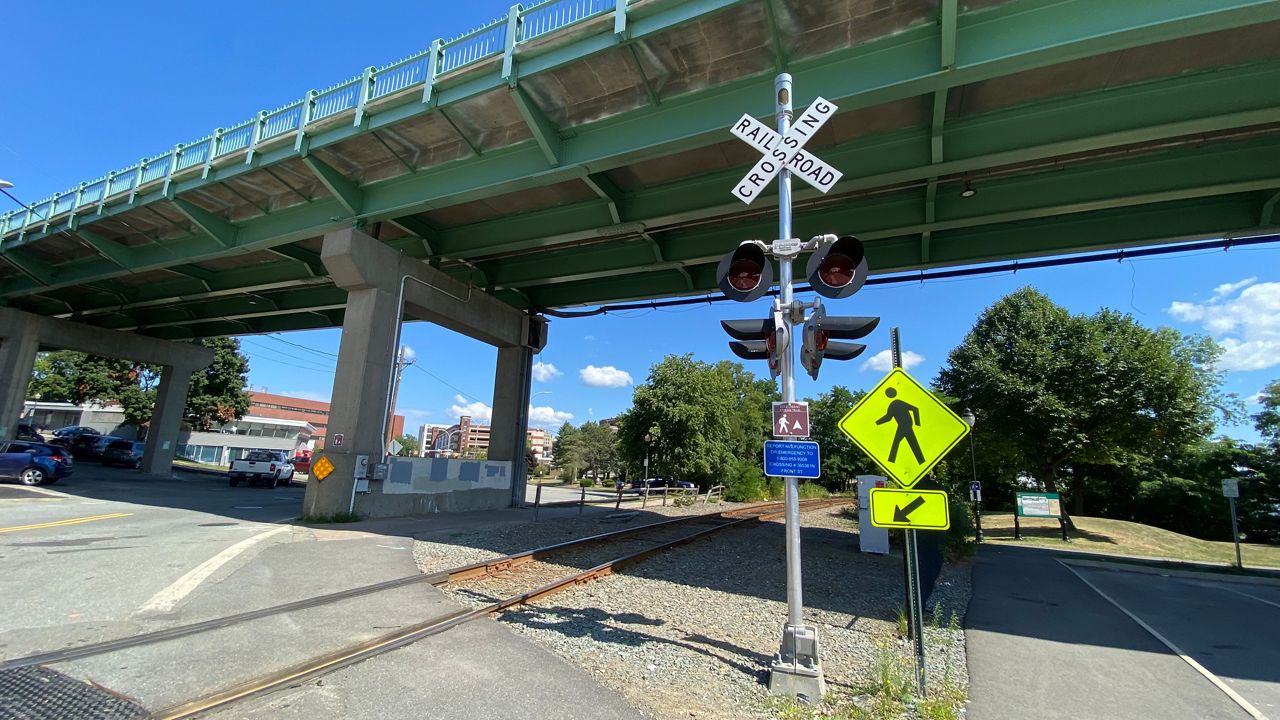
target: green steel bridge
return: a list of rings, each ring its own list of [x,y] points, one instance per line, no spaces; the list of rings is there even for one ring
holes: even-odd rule
[[[527,8],[394,64],[382,67],[96,179],[0,218],[0,303],[30,312],[169,339],[341,326],[347,293],[333,284],[319,254],[324,233],[351,225],[518,308],[541,309],[710,292],[717,259],[743,239],[772,239],[777,225],[771,197],[743,207],[729,192],[759,155],[727,132],[743,111],[771,121],[773,76],[782,69],[795,76],[798,108],[821,94],[841,109],[807,147],[845,174],[828,196],[796,184],[796,234],[853,233],[865,239],[873,273],[1168,242],[1274,233],[1280,221],[1280,0],[780,0],[553,0]]]

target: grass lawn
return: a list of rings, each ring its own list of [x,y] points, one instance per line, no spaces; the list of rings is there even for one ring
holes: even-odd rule
[[[1022,544],[1053,548],[1215,563],[1234,564],[1234,545],[1230,542],[1207,541],[1150,526],[1125,521],[1090,517],[1073,517],[1078,531],[1069,534],[1073,542],[1063,543],[1060,538],[1060,526],[1056,520],[1022,518],[1021,523],[1023,540],[1014,541],[1013,515],[984,513],[982,522],[986,542],[1015,545]],[[1245,566],[1280,568],[1280,546],[1241,543],[1242,560]]]
[[[173,465],[177,467],[187,467],[225,472],[227,468],[225,466],[218,464],[201,463],[183,458],[174,458]]]

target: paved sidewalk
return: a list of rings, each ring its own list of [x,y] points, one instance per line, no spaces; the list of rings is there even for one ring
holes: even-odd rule
[[[1167,720],[1174,718],[1248,718],[1243,710],[1190,666],[1056,560],[1053,551],[986,545],[979,548],[974,567],[973,594],[966,620],[966,640],[971,685],[968,717],[972,720],[998,720],[1108,718]]]

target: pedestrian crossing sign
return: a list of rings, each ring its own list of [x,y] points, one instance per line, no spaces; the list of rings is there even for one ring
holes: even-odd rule
[[[840,420],[838,425],[841,431],[874,460],[903,488],[913,488],[970,430],[968,424],[901,368],[894,368]]]

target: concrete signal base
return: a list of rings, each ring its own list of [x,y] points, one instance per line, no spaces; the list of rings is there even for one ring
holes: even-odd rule
[[[524,450],[534,353],[540,351],[546,334],[531,331],[531,324],[543,321],[505,303],[474,286],[468,285],[353,228],[326,234],[321,257],[335,284],[348,292],[331,403],[326,446],[322,452],[336,467],[324,481],[308,482],[303,513],[314,517],[353,512],[364,517],[383,517],[445,511],[489,509],[523,504],[526,480]],[[369,480],[367,492],[354,493],[357,456],[366,456],[370,467],[386,459],[388,406],[394,358],[398,350],[400,321],[405,317],[429,321],[499,348],[488,459],[511,462],[511,490],[478,489],[443,493],[383,493],[383,480]]]
[[[784,627],[784,640],[783,647],[770,666],[769,690],[771,694],[794,697],[804,702],[813,703],[821,702],[826,692],[825,680],[820,660],[818,660],[818,636],[816,627],[807,625],[799,626],[788,624]]]

